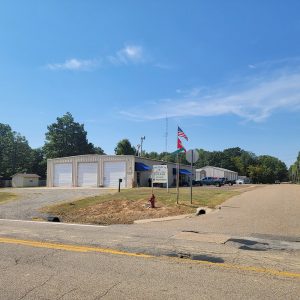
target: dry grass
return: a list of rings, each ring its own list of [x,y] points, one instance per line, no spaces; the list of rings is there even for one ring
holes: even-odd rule
[[[16,195],[12,193],[4,192],[0,192],[0,204],[6,203],[6,202],[14,200],[17,198],[17,195]]]
[[[176,189],[170,189],[168,194],[166,189],[155,189],[154,193],[156,197],[156,208],[152,209],[147,207],[148,200],[151,195],[151,188],[138,188],[133,189],[123,190],[119,193],[108,194],[94,197],[90,197],[67,203],[47,207],[42,210],[45,212],[56,215],[62,218],[64,222],[70,222],[96,224],[129,224],[138,219],[156,218],[183,214],[194,213],[197,207],[202,206],[207,206],[213,208],[231,197],[242,193],[241,189],[204,188],[193,188],[193,204],[190,204],[190,188],[181,188],[180,191],[179,205],[176,204]]]

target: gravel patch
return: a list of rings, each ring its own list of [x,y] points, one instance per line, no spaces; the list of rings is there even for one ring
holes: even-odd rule
[[[15,219],[22,220],[43,219],[47,218],[47,214],[43,213],[39,211],[42,207],[50,205],[59,203],[72,201],[80,199],[86,197],[90,196],[103,195],[101,194],[116,192],[108,189],[86,188],[29,188],[7,189],[0,189],[1,192],[9,192],[17,195],[17,200],[16,200],[2,204],[0,204],[0,219]]]

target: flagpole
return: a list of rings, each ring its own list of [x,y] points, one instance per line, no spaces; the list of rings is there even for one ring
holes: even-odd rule
[[[177,166],[176,179],[176,183],[177,195],[176,202],[178,205],[179,201],[179,155],[177,151]]]
[[[192,205],[192,187],[193,183],[192,185],[193,181],[193,164],[194,154],[194,150],[190,150],[192,151],[191,166],[191,170],[190,185],[190,202]]]
[[[177,196],[177,205],[179,202],[179,191],[180,171],[180,158],[179,154],[183,149],[185,153],[186,152],[185,148],[183,146],[181,141],[179,137],[183,137],[187,140],[188,140],[187,136],[185,134],[182,130],[177,123],[177,152],[176,150],[177,158],[177,167],[176,178]]]
[[[176,203],[179,204],[179,160],[178,143],[178,127],[179,127],[177,123],[177,126],[176,142],[177,148],[177,164],[176,181],[176,189],[177,193],[176,198]]]

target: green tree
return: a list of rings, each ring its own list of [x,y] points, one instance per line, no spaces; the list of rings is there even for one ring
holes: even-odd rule
[[[136,154],[136,150],[135,147],[133,147],[128,139],[124,139],[120,141],[119,141],[115,149],[114,150],[116,155],[134,155]]]
[[[177,155],[167,152],[161,152],[158,157],[158,161],[159,160],[167,162],[176,162],[177,160]],[[179,155],[181,155],[180,153]]]
[[[150,159],[157,160],[159,159],[159,154],[156,152],[152,152],[148,153],[146,152],[144,156],[145,157]]]
[[[240,158],[242,153],[242,151],[239,147],[235,147],[233,148],[229,148],[224,150],[221,156],[221,167],[227,169],[234,171],[239,172],[240,169],[243,169],[242,163]]]
[[[208,165],[212,166],[225,168],[222,163],[224,161],[223,158],[223,153],[220,151],[214,151],[209,153],[211,154],[208,157]]]
[[[0,124],[0,175],[3,176],[10,176],[12,164],[11,154],[13,150],[14,134],[10,126],[5,124]]]
[[[9,177],[16,173],[22,172],[26,172],[30,171],[31,167],[32,151],[25,137],[13,131],[9,125],[3,124],[0,123],[0,175],[4,177]]]
[[[73,116],[69,112],[62,116],[63,117],[58,117],[56,122],[48,126],[48,131],[46,134],[46,141],[43,149],[46,158],[52,158],[69,156],[100,153],[103,154],[103,150],[99,147],[95,148],[93,144],[88,142],[87,137],[87,133],[84,128],[84,125],[79,123],[75,122]]]
[[[45,178],[46,176],[47,162],[45,158],[44,152],[42,148],[38,148],[36,149],[32,149],[31,156],[31,167],[30,172],[36,174],[37,174],[42,177],[40,178]]]
[[[258,156],[258,165],[262,168],[262,172],[260,180],[261,183],[274,183],[276,180],[283,181],[287,180],[288,176],[288,173],[286,165],[281,161],[277,158],[268,155]]]
[[[245,174],[245,170],[244,167],[245,167],[242,160],[241,156],[236,156],[231,159],[234,165],[234,171],[236,171],[239,173],[237,174],[243,175]]]
[[[257,163],[257,156],[253,153],[248,151],[242,150],[241,158],[242,164],[242,169],[240,170],[240,174],[243,175],[248,176],[249,174],[247,172],[248,166],[252,165],[256,165]]]
[[[92,150],[93,153],[91,154],[96,154],[105,155],[105,154],[102,148],[100,147],[94,147],[93,152]]]
[[[263,175],[263,171],[262,167],[253,165],[250,165],[247,170],[250,178],[253,183],[261,183],[262,181]]]
[[[291,165],[289,169],[289,176],[290,180],[294,183],[300,183],[300,150],[297,157],[297,158],[294,164]]]
[[[209,160],[210,152],[206,151],[202,149],[197,149],[199,154],[199,158],[197,162],[195,163],[195,167],[197,168],[201,168],[205,166],[209,165]]]

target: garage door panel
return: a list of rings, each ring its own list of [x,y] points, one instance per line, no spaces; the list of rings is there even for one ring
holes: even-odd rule
[[[55,187],[66,186],[72,186],[72,164],[68,163],[64,163],[62,164],[55,164],[54,167],[54,181],[53,179],[54,185]]]
[[[122,180],[121,187],[126,187],[126,162],[104,162],[104,186],[107,187],[118,187],[120,177]]]
[[[98,164],[96,163],[79,163],[78,166],[78,186],[86,186],[95,187],[97,186],[98,170]]]

